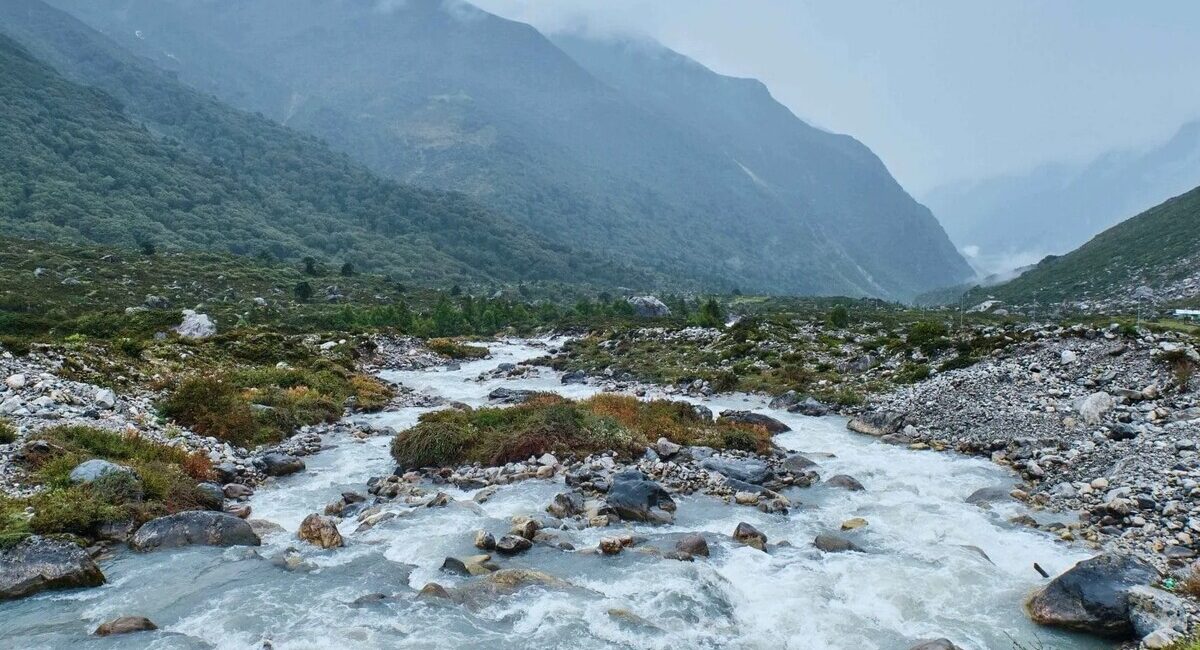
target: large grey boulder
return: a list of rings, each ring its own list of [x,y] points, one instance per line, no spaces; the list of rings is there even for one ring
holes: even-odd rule
[[[775,434],[790,431],[790,427],[784,423],[772,417],[748,411],[725,410],[721,412],[718,422],[729,422],[759,426],[763,426],[770,433]]]
[[[302,471],[306,468],[305,463],[297,457],[279,452],[270,452],[256,459],[255,464],[261,468],[266,475],[276,477],[288,475]]]
[[[105,576],[85,550],[68,542],[34,536],[26,539],[0,555],[0,601],[20,598],[51,589],[66,589],[98,586],[105,583]]]
[[[217,330],[215,322],[209,316],[205,314],[198,313],[192,310],[183,310],[183,319],[180,325],[174,329],[180,336],[185,338],[200,339],[208,338],[216,334]]]
[[[760,485],[771,479],[773,475],[769,467],[765,462],[754,459],[733,459],[714,456],[706,459],[701,463],[701,467],[717,472],[725,477],[752,484]]]
[[[221,512],[201,511],[190,511],[165,516],[150,521],[140,527],[129,542],[133,550],[144,551],[193,545],[203,545],[224,547],[241,545],[258,546],[262,541],[247,522],[235,516]]]
[[[70,472],[69,477],[72,483],[91,483],[105,475],[125,473],[133,476],[134,472],[130,468],[101,459],[92,459],[79,464]]]
[[[662,486],[635,470],[628,470],[614,475],[606,500],[607,504],[621,519],[629,521],[668,522],[672,520],[676,505],[672,498]]]
[[[847,422],[847,428],[855,432],[873,436],[882,436],[894,433],[900,430],[903,423],[904,415],[898,413],[885,411],[865,413],[851,419]]]
[[[1104,554],[1081,562],[1052,581],[1032,597],[1028,603],[1028,611],[1033,621],[1040,624],[1113,638],[1132,638],[1134,631],[1130,603],[1130,593],[1133,588],[1157,581],[1158,574],[1154,568],[1138,559],[1116,554]]]
[[[657,317],[665,317],[671,315],[671,309],[655,296],[636,296],[628,299],[628,303],[633,307],[634,311],[637,316],[650,318]]]
[[[1115,408],[1117,402],[1108,392],[1100,391],[1091,394],[1077,401],[1074,406],[1085,423],[1091,425],[1100,424],[1104,415]]]

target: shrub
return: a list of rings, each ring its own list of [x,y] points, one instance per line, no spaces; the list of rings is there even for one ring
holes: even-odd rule
[[[0,418],[0,444],[9,444],[15,441],[17,437],[17,429],[11,422],[4,418]]]
[[[415,426],[397,435],[392,441],[392,455],[402,467],[411,468],[449,465],[466,462],[478,462],[494,465],[521,460],[547,453],[583,455],[609,450],[630,457],[661,436],[683,445],[700,445],[764,452],[771,448],[771,436],[764,428],[728,423],[717,423],[699,417],[687,403],[662,400],[646,402],[627,396],[602,394],[582,401],[574,401],[551,395],[538,395],[523,404],[508,408],[485,408],[467,411],[448,410],[425,414]]]
[[[896,373],[895,378],[898,383],[910,384],[925,380],[931,375],[931,368],[926,364],[917,364],[907,363]]]
[[[357,408],[369,412],[381,410],[389,403],[394,396],[394,390],[384,382],[374,377],[359,374],[352,376],[349,380]]]
[[[912,325],[907,336],[908,343],[912,346],[920,348],[925,353],[931,356],[950,347],[951,343],[946,337],[948,333],[948,329],[943,323],[930,321],[921,321]]]
[[[1170,370],[1180,391],[1186,391],[1191,379],[1195,374],[1199,364],[1188,355],[1186,350],[1181,349],[1163,353],[1159,358]]]
[[[844,329],[849,325],[850,321],[848,309],[843,305],[837,305],[829,312],[828,319],[829,324],[835,328]]]
[[[101,523],[116,521],[143,522],[157,516],[207,507],[208,501],[196,482],[210,479],[211,464],[205,456],[143,438],[135,434],[125,434],[83,426],[61,426],[37,432],[37,437],[50,443],[48,453],[25,457],[26,468],[46,489],[27,499],[0,503],[0,525],[0,544],[21,536],[22,531],[40,534],[69,534],[87,538],[93,534]],[[72,484],[68,475],[79,463],[94,457],[128,466],[134,473],[108,473],[87,485]],[[23,526],[11,516],[28,504],[36,514]]]
[[[436,353],[455,359],[478,359],[486,357],[488,353],[487,347],[475,346],[464,344],[448,338],[435,338],[428,341],[427,346]]]
[[[978,362],[977,358],[960,354],[960,355],[947,360],[938,366],[939,372],[943,372],[961,369],[969,367]]]
[[[202,435],[211,436],[242,446],[268,441],[270,436],[262,431],[248,402],[234,385],[220,377],[209,375],[199,375],[186,378],[179,383],[159,405],[162,414]]]

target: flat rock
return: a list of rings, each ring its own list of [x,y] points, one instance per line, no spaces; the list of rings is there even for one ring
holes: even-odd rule
[[[855,432],[878,437],[898,432],[902,427],[904,416],[899,413],[886,411],[865,413],[850,419],[847,423],[847,428]]]
[[[260,466],[265,474],[276,477],[290,475],[304,470],[306,466],[302,460],[294,456],[278,452],[270,452],[256,459],[256,465]]]
[[[97,636],[106,636],[126,634],[144,631],[152,631],[158,629],[157,625],[147,618],[139,616],[123,616],[107,622],[101,625],[92,633]]]
[[[769,467],[765,462],[754,459],[733,459],[715,456],[702,461],[701,466],[707,469],[715,471],[729,478],[748,483],[760,485],[773,477]]]
[[[141,526],[128,543],[134,550],[145,551],[194,545],[203,545],[224,547],[239,545],[259,546],[262,541],[247,522],[235,516],[221,512],[201,511],[190,511],[165,516],[150,521]]]
[[[68,542],[35,536],[31,536],[0,555],[0,601],[21,598],[46,590],[93,587],[105,584],[105,576],[85,550]]]
[[[854,551],[860,552],[863,550],[849,540],[833,534],[820,534],[815,537],[813,545],[823,552],[830,553],[834,553]]]
[[[788,425],[772,417],[750,411],[727,410],[721,412],[718,422],[722,421],[759,426],[763,426],[770,433],[775,434],[790,431],[791,429]]]

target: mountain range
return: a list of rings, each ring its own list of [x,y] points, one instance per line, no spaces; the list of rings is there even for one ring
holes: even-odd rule
[[[824,132],[800,121],[757,81],[725,77],[653,42],[542,34],[529,25],[500,18],[462,2],[443,0],[243,0],[52,0],[54,4],[106,35],[112,42],[199,93],[317,138],[381,175],[426,190],[458,192],[485,206],[509,234],[524,233],[580,263],[579,251],[638,273],[644,284],[661,279],[718,290],[742,289],[771,293],[836,294],[907,298],[925,290],[963,282],[973,273],[929,211],[909,196],[868,148],[851,137]],[[38,43],[22,42],[36,53]]]
[[[945,185],[926,193],[921,199],[935,212],[953,241],[985,272],[999,272],[1034,263],[1049,255],[1070,252],[1103,230],[1200,184],[1200,120],[1183,125],[1167,142],[1141,150],[1112,151],[1085,163],[1056,163],[1043,165],[1029,172]]]
[[[388,272],[396,279],[434,285],[461,281],[507,283],[538,279],[609,285],[650,280],[652,276],[545,238],[462,195],[413,187],[384,179],[313,138],[228,106],[193,90],[65,14],[36,0],[5,0],[0,11],[0,59],[0,221],[9,235],[154,248],[214,249],[279,258],[310,256],[335,264]]]

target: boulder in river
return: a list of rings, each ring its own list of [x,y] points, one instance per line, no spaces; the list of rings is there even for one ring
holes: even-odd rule
[[[699,556],[708,557],[710,553],[707,542],[703,535],[698,533],[691,533],[678,540],[674,548],[678,551],[693,556]]]
[[[769,416],[750,411],[730,410],[726,410],[721,412],[718,422],[728,422],[758,426],[763,426],[769,432],[773,434],[786,432],[792,430],[789,426],[782,422]]]
[[[816,536],[813,543],[815,547],[823,552],[830,553],[834,553],[854,551],[860,552],[863,550],[849,540],[839,536],[830,534],[821,534]]]
[[[918,641],[915,645],[911,646],[908,650],[961,650],[961,648],[953,643],[949,640],[944,638]]]
[[[305,463],[297,457],[279,452],[270,452],[256,459],[255,464],[259,466],[266,475],[276,477],[289,475],[305,470]]]
[[[792,413],[797,413],[807,416],[818,417],[827,415],[832,410],[829,406],[811,397],[808,397],[798,403],[788,407],[788,411]]]
[[[141,525],[128,544],[136,551],[145,551],[194,545],[218,546],[222,547],[240,545],[258,546],[262,541],[247,522],[235,516],[221,512],[203,511],[187,511],[158,518]]]
[[[105,583],[104,575],[86,551],[78,546],[65,541],[32,536],[0,554],[0,601],[25,597],[49,589],[66,589],[98,586]]]
[[[778,410],[782,409],[785,410],[799,403],[801,399],[798,393],[794,390],[789,390],[784,393],[778,395],[771,400],[768,405],[769,408]]]
[[[127,634],[136,632],[157,630],[158,626],[147,618],[140,616],[124,616],[111,620],[99,626],[93,633],[95,636],[107,636]]]
[[[500,553],[508,555],[514,555],[529,550],[532,546],[532,542],[528,539],[522,536],[516,535],[505,535],[495,541],[495,550]]]
[[[649,480],[639,472],[619,472],[613,476],[606,500],[609,507],[620,518],[628,521],[667,522],[672,520],[676,505],[667,491],[658,483]]]
[[[546,509],[549,514],[560,519],[569,518],[583,513],[584,509],[584,499],[578,492],[564,492],[555,495]]]
[[[1114,638],[1130,638],[1134,632],[1130,604],[1130,590],[1137,586],[1150,584],[1159,578],[1156,569],[1133,557],[1115,554],[1104,554],[1081,562],[1053,580],[1030,599],[1027,606],[1030,616],[1035,623]]]
[[[298,532],[298,538],[323,549],[330,549],[345,546],[344,540],[337,527],[337,521],[333,518],[314,513],[307,516],[300,525]]]
[[[862,491],[866,488],[856,479],[848,475],[840,474],[829,478],[825,482],[828,486],[841,488],[851,491]]]
[[[904,415],[896,412],[885,411],[864,413],[849,420],[846,427],[855,432],[878,437],[899,432],[903,423]]]
[[[735,541],[757,549],[761,551],[765,551],[767,540],[767,536],[746,522],[742,522],[737,525],[732,535]]]
[[[491,391],[488,395],[489,400],[503,404],[520,404],[525,402],[538,393],[536,391],[520,389],[513,389],[502,387],[498,387]]]
[[[982,506],[994,502],[1006,501],[1011,499],[1010,493],[1012,489],[1005,487],[999,486],[997,487],[987,487],[976,490],[969,495],[965,501],[969,504]]]

